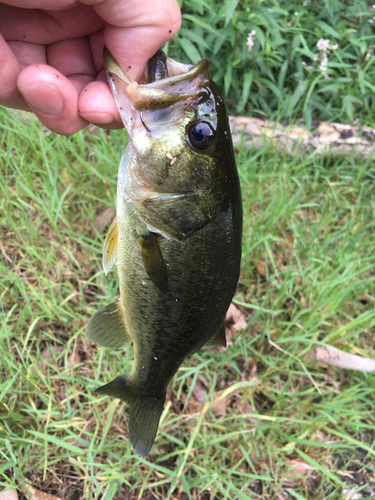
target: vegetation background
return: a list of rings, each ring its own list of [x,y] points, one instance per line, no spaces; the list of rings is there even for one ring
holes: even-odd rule
[[[105,277],[101,267],[101,246],[116,205],[116,171],[126,140],[125,131],[107,132],[92,127],[70,137],[55,136],[27,114],[0,109],[0,167],[0,343],[0,485],[19,489],[21,500],[29,485],[65,500],[92,499],[241,499],[326,499],[372,498],[375,493],[375,375],[340,370],[318,365],[308,356],[316,345],[333,345],[345,351],[375,358],[374,263],[375,168],[373,160],[335,159],[328,155],[282,156],[268,143],[259,151],[238,148],[237,159],[242,184],[245,219],[241,278],[234,302],[243,314],[229,325],[230,345],[226,351],[203,350],[186,361],[171,385],[157,438],[151,454],[143,460],[134,454],[128,442],[126,407],[119,401],[94,395],[94,388],[129,370],[133,353],[100,349],[86,340],[83,330],[90,316],[117,296],[118,286],[116,271]],[[362,1],[191,1],[182,1],[183,24],[178,36],[166,46],[169,55],[186,63],[207,55],[212,61],[212,74],[225,94],[230,112],[305,121],[311,125],[313,118],[374,125],[374,34],[375,6]],[[42,500],[34,490],[33,500]],[[245,321],[246,328],[235,331]]]
[[[170,45],[170,55],[177,60],[187,60],[195,63],[204,56],[209,57],[213,64],[212,73],[215,81],[220,83],[228,102],[228,111],[233,114],[261,115],[292,119],[302,116],[310,124],[313,117],[331,121],[344,122],[358,118],[364,123],[373,123],[374,113],[375,75],[374,26],[375,4],[361,0],[306,0],[302,1],[278,0],[228,0],[220,2],[212,0],[180,0],[183,22],[179,33]],[[317,48],[318,39],[329,39],[337,49],[324,51]],[[250,51],[246,41],[251,32],[254,45]],[[325,74],[320,70],[326,56],[327,60]]]

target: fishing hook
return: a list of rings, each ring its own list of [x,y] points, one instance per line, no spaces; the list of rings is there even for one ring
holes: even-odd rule
[[[142,124],[146,130],[150,133],[151,133],[151,130],[148,128],[143,119],[143,111],[140,111],[140,119]]]

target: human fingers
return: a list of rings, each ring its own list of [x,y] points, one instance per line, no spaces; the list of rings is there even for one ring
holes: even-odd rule
[[[7,5],[29,9],[46,9],[46,0],[2,0],[2,3]],[[75,6],[79,2],[76,0],[48,0],[48,10],[58,10],[70,8]]]
[[[19,90],[31,109],[46,126],[53,131],[65,135],[71,134],[81,129],[87,125],[87,121],[78,114],[78,100],[80,92],[89,82],[95,80],[97,73],[91,55],[88,39],[84,38],[64,41],[49,45],[46,51],[46,57],[48,64],[30,65],[21,71],[17,82]]]
[[[68,78],[71,82],[75,83],[76,87],[79,92],[78,103],[78,112],[83,119],[88,121],[93,122],[106,128],[117,128],[121,126],[121,121],[111,93],[107,84],[104,69],[98,76],[99,68],[103,66],[102,56],[104,44],[103,32],[98,32],[90,38],[90,44],[87,38],[56,43],[49,46],[47,50],[48,64],[55,68]],[[99,51],[101,56],[98,68],[94,64],[93,51]],[[99,82],[94,80],[99,78]]]
[[[119,114],[111,92],[107,83],[104,72],[101,73],[102,80],[91,82],[84,88],[79,97],[78,106],[81,117],[105,129],[115,129],[122,128],[123,124]]]
[[[90,6],[83,5],[79,2],[75,2],[77,5],[65,10],[54,11],[48,10],[51,2],[43,0],[44,5],[43,9],[23,8],[14,7],[11,5],[5,5],[2,0],[0,1],[0,32],[6,41],[18,41],[46,45],[64,40],[77,38],[89,35],[99,30],[104,28],[105,22]],[[31,0],[26,0],[22,3],[30,3]]]
[[[75,85],[61,73],[55,69],[47,65],[30,65],[21,71],[17,81],[18,87],[29,107],[33,111],[46,127],[55,132],[64,135],[70,135],[85,127],[87,123],[78,113],[78,99],[79,93]]]
[[[0,104],[10,107],[20,107],[21,103],[25,106],[24,100],[17,88],[17,79],[20,72],[20,65],[14,53],[1,35],[0,36]]]
[[[122,68],[126,71],[130,78],[135,79],[139,78],[142,74],[149,58],[153,56],[159,47],[178,32],[181,22],[181,16],[180,9],[176,0],[138,0],[80,0],[85,4],[92,5],[94,10],[107,22],[104,32],[104,40],[109,50]]]

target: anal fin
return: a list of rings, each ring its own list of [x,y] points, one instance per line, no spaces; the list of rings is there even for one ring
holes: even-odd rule
[[[124,321],[123,315],[120,309],[120,304],[118,300],[97,312],[88,322],[85,332],[88,339],[102,347],[108,348],[121,349],[131,344],[132,340],[131,336],[128,333]]]
[[[225,332],[225,325],[224,321],[222,325],[219,329],[207,342],[204,346],[214,346],[227,347],[227,344]]]
[[[112,223],[109,229],[104,242],[103,249],[103,268],[106,275],[111,268],[114,264],[117,258],[118,234],[117,218],[115,218]]]
[[[146,234],[140,235],[135,231],[134,232],[135,237],[141,251],[143,263],[145,267],[146,271],[152,282],[156,285],[158,289],[164,293],[166,293],[168,289],[168,279],[167,272],[163,257],[157,241],[158,236],[154,233],[150,232]]]

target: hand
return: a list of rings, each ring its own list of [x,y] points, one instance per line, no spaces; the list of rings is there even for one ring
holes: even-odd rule
[[[123,69],[133,79],[140,78],[148,61],[161,45],[177,33],[181,20],[179,7],[176,0],[0,0],[0,105],[33,111],[47,128],[57,133],[65,135],[73,134],[91,122],[105,128],[120,128],[122,123],[107,83],[103,65],[102,51],[105,44]]]

